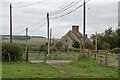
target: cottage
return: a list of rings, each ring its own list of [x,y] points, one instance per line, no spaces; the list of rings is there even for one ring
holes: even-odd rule
[[[61,39],[61,41],[63,45],[61,45],[65,48],[73,48],[72,45],[74,41],[79,41],[77,42],[82,43],[82,40],[83,36],[79,31],[79,26],[75,25],[73,25],[72,28],[72,30],[69,30]],[[84,42],[90,42],[88,38],[87,37],[86,35],[86,41]]]

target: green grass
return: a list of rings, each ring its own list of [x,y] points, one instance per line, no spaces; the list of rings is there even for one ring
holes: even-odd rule
[[[47,78],[58,76],[58,72],[50,67],[51,66],[43,63],[33,64],[21,62],[16,62],[18,63],[13,62],[7,63],[9,62],[4,62],[3,65],[3,70],[2,68],[3,71],[2,72],[3,78],[35,78],[44,77],[42,78],[47,77],[49,77]]]
[[[82,60],[69,63],[55,64],[49,64],[39,63],[33,64],[22,62],[3,62],[2,68],[3,66],[2,72],[3,74],[3,78],[118,78],[118,69],[107,67],[100,65],[92,61],[87,60],[83,59]]]
[[[2,62],[0,60],[0,80],[2,77]]]

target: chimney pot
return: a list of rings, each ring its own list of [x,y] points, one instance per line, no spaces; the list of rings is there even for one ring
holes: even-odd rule
[[[72,28],[72,32],[79,32],[79,26],[77,25],[73,25]]]

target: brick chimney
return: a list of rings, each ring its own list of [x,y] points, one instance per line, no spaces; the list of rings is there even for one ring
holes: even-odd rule
[[[75,25],[73,25],[72,28],[72,32],[79,32],[79,26]]]

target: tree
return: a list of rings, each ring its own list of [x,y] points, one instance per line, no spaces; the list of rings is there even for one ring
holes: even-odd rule
[[[109,43],[105,43],[102,45],[102,49],[107,50],[111,49],[110,48],[110,44]]]
[[[97,36],[98,49],[102,50],[100,49],[102,49],[103,42],[104,44],[104,39],[103,35],[99,33]]]
[[[58,41],[57,43],[56,41],[56,46],[59,50],[62,46],[62,42]]]
[[[21,59],[23,54],[24,49],[20,46],[19,45],[12,43],[14,44],[6,43],[2,43],[2,60],[5,61],[15,61]]]
[[[40,51],[47,52],[47,46],[48,45],[42,44],[39,49]]]
[[[119,28],[115,31],[116,37],[115,35],[115,40],[116,46],[120,48],[120,44],[119,46],[120,42],[120,28]]]
[[[85,48],[88,49],[94,49],[94,45],[91,43],[86,42],[85,44]]]
[[[72,45],[72,47],[76,48],[80,48],[80,43],[78,41],[74,41]]]
[[[120,45],[117,44],[120,44],[120,29],[119,28],[115,30],[112,30],[112,28],[109,28],[107,29],[102,33],[98,33],[97,36],[97,38],[98,42],[97,40],[98,44],[98,49],[103,49],[104,42],[105,43],[109,43],[109,48],[112,49],[118,47],[120,47]],[[95,45],[95,36],[93,33],[91,37],[92,41],[92,44]]]
[[[106,34],[104,35],[112,35],[113,31],[111,26],[110,28],[106,29],[104,33]]]

